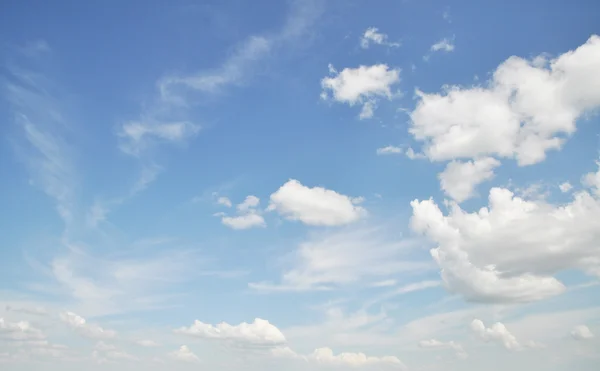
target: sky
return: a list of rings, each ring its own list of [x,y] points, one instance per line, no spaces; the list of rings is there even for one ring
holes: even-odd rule
[[[600,3],[591,0],[499,1],[226,0],[35,1],[5,0],[0,6],[0,365],[6,371],[123,370],[318,370],[529,371],[597,370],[600,363],[600,161]]]

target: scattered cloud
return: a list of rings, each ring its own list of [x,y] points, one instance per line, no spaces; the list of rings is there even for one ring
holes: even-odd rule
[[[402,148],[395,146],[390,145],[385,147],[379,148],[376,150],[377,155],[386,155],[397,154],[401,154],[405,151]]]
[[[287,343],[283,334],[278,328],[267,321],[257,317],[252,323],[243,322],[238,325],[231,325],[224,322],[216,325],[206,324],[197,320],[189,327],[185,327],[175,330],[176,333],[198,337],[225,341],[237,346],[276,346]]]
[[[559,188],[561,192],[566,193],[572,190],[573,186],[568,182],[564,182],[559,185]]]
[[[233,229],[241,230],[248,229],[255,227],[265,227],[266,223],[263,217],[257,208],[261,200],[257,197],[249,194],[244,201],[236,206],[237,214],[236,216],[228,216],[224,213],[218,213],[214,215],[221,217],[222,224],[223,224]],[[229,206],[232,203],[227,199]]]
[[[492,302],[524,302],[538,300],[563,293],[566,286],[552,275],[567,269],[577,269],[594,276],[599,276],[600,251],[595,243],[600,237],[600,199],[594,195],[597,188],[574,193],[571,203],[554,205],[542,200],[529,201],[516,196],[508,189],[493,187],[489,194],[489,207],[468,214],[455,203],[450,203],[448,215],[444,215],[432,199],[412,202],[413,214],[411,225],[414,231],[423,233],[439,245],[430,252],[442,270],[442,277],[447,287],[452,291],[460,294],[470,300]]]
[[[467,88],[456,86],[445,87],[443,94],[428,94],[417,90],[417,106],[411,113],[411,126],[409,130],[417,141],[424,142],[423,151],[431,161],[443,161],[464,158],[477,158],[493,156],[516,159],[518,164],[522,166],[534,164],[544,160],[547,151],[559,149],[567,137],[576,131],[576,122],[583,114],[600,106],[600,93],[594,88],[599,82],[587,76],[599,76],[600,56],[600,36],[592,36],[585,44],[548,62],[546,66],[534,65],[532,61],[512,56],[496,69],[487,85]]]
[[[276,211],[286,219],[298,221],[308,225],[319,226],[339,226],[355,222],[367,215],[365,208],[355,205],[353,198],[322,187],[309,187],[301,184],[298,180],[291,179],[270,196],[269,211]]]
[[[322,92],[320,96],[324,99],[332,99],[337,102],[341,103],[345,103],[351,106],[358,104],[362,106],[362,110],[360,114],[361,119],[372,117],[375,106],[380,99],[393,99],[392,87],[400,82],[400,69],[391,69],[385,64],[376,64],[378,65],[366,66],[362,65],[356,68],[346,68],[339,72],[331,65],[329,65],[329,70],[332,76],[323,78],[321,81]]]
[[[499,322],[494,323],[491,328],[486,328],[483,322],[476,318],[471,324],[471,328],[479,338],[486,342],[491,341],[497,342],[503,345],[508,350],[517,350],[521,349],[521,346],[514,335],[507,329],[505,325]]]
[[[571,336],[576,340],[588,340],[594,338],[594,335],[588,327],[584,325],[577,325],[571,332]]]
[[[83,336],[91,338],[101,339],[105,339],[112,338],[116,336],[116,332],[112,330],[108,330],[101,327],[95,324],[91,324],[87,322],[84,318],[74,313],[70,312],[64,312],[60,314],[60,319],[70,327]]]
[[[199,357],[194,354],[189,348],[188,346],[184,345],[182,345],[179,349],[169,353],[169,357],[175,360],[192,363],[199,363],[200,361]]]
[[[453,43],[453,39],[444,38],[434,44],[429,49],[433,52],[442,51],[447,52],[451,52],[453,51],[455,47]]]
[[[499,166],[500,162],[493,158],[488,157],[465,162],[455,161],[448,163],[444,171],[438,175],[442,189],[446,194],[459,203],[464,201],[474,196],[476,186],[481,183],[492,179],[494,175],[493,169]]]
[[[232,207],[232,203],[230,199],[222,196],[218,198],[217,201],[218,204],[229,208]]]
[[[372,366],[391,366],[403,370],[407,368],[397,357],[393,356],[376,357],[367,355],[363,353],[356,353],[346,352],[335,355],[331,348],[319,348],[309,355],[300,355],[288,347],[276,348],[272,350],[272,354],[277,357],[282,357],[286,358],[299,359],[320,365],[353,367]]]
[[[423,340],[419,342],[419,347],[429,349],[450,349],[455,351],[456,356],[460,359],[464,359],[468,358],[468,355],[462,346],[458,344],[453,341],[444,342],[434,339],[428,340]]]
[[[371,44],[383,45],[390,47],[399,47],[401,43],[395,42],[390,42],[388,39],[388,35],[384,34],[385,33],[380,33],[378,29],[374,27],[371,27],[366,29],[360,40],[360,44],[363,49],[368,49]]]

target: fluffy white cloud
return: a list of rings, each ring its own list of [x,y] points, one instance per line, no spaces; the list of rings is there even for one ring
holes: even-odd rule
[[[406,369],[405,365],[396,356],[386,356],[380,357],[368,356],[363,353],[344,352],[336,355],[332,349],[326,347],[315,349],[314,352],[308,355],[300,355],[288,347],[276,348],[271,350],[272,354],[277,357],[282,357],[295,359],[299,359],[320,365],[353,367],[372,366],[383,366],[387,365],[399,369]]]
[[[185,327],[175,330],[176,333],[184,334],[199,337],[226,341],[241,346],[275,346],[285,344],[286,340],[284,335],[278,328],[267,321],[257,317],[252,323],[243,322],[238,325],[232,325],[223,322],[216,325],[207,324],[197,320],[189,327]]]
[[[374,107],[377,101],[382,98],[391,99],[393,94],[391,90],[392,86],[400,82],[400,69],[390,69],[386,64],[378,64],[371,66],[360,66],[356,68],[346,68],[339,72],[330,65],[330,72],[334,75],[331,77],[326,77],[321,80],[322,92],[321,97],[325,99],[330,98],[341,103],[346,103],[352,106],[359,104],[363,106],[360,116],[362,118],[367,118],[372,117]]]
[[[597,243],[600,239],[600,199],[597,195],[598,188],[576,192],[571,203],[556,205],[550,204],[543,200],[530,201],[516,196],[508,189],[494,188],[489,193],[489,206],[472,213],[463,210],[455,203],[450,203],[448,215],[444,215],[434,200],[412,201],[413,215],[410,225],[414,231],[425,234],[439,246],[430,251],[441,270],[443,280],[449,289],[475,301],[508,302],[523,302],[541,299],[562,293],[566,287],[552,275],[558,272],[569,269],[577,269],[592,275],[600,276],[600,249]]]
[[[64,312],[60,314],[60,319],[69,326],[82,335],[91,338],[112,338],[116,336],[116,331],[104,329],[96,324],[91,324],[87,322],[84,318],[72,312]]]
[[[437,42],[431,46],[430,50],[434,52],[438,51],[442,51],[449,52],[453,51],[455,47],[452,39],[444,38]]]
[[[196,363],[200,362],[200,359],[190,350],[188,346],[184,345],[182,345],[179,349],[169,353],[169,357],[176,360],[185,362]]]
[[[594,335],[588,327],[584,325],[577,325],[571,332],[571,336],[576,340],[588,340],[594,338]]]
[[[389,146],[378,148],[376,152],[379,155],[385,155],[396,154],[400,154],[404,152],[401,147],[393,146],[389,145]]]
[[[267,225],[264,219],[261,215],[254,213],[250,213],[242,215],[234,216],[223,216],[221,220],[223,224],[231,228],[240,230],[247,229],[255,227],[263,227]]]
[[[237,207],[238,211],[243,212],[255,208],[259,205],[260,201],[261,200],[257,197],[253,195],[248,195],[242,203],[238,204]]]
[[[401,43],[395,42],[388,42],[388,35],[381,33],[376,27],[371,27],[366,29],[360,40],[360,44],[363,49],[369,48],[370,44],[384,45],[392,47],[399,47]]]
[[[325,290],[366,280],[388,278],[393,275],[421,272],[430,268],[430,262],[412,261],[407,260],[406,254],[419,245],[414,241],[399,241],[393,238],[387,239],[383,228],[350,229],[316,235],[312,238],[300,244],[294,254],[293,266],[285,271],[279,284],[268,283],[249,283],[250,287],[257,290],[274,291]]]
[[[419,347],[423,348],[432,349],[451,349],[455,351],[457,358],[464,359],[468,357],[468,355],[462,346],[458,344],[453,341],[445,342],[440,341],[436,339],[431,339],[429,340],[423,340],[419,342]]]
[[[266,227],[266,222],[262,216],[256,208],[260,202],[260,198],[249,194],[242,203],[238,204],[236,208],[238,215],[234,216],[228,216],[223,213],[216,214],[221,217],[222,224],[223,224],[233,229],[241,230],[256,227]],[[230,206],[231,204],[228,199],[229,203]]]
[[[491,341],[497,342],[501,344],[508,350],[517,350],[521,349],[521,346],[514,335],[505,327],[505,325],[499,322],[493,324],[491,328],[486,328],[483,322],[478,319],[474,319],[471,324],[471,328],[476,334],[479,338],[486,342]]]
[[[324,226],[336,226],[353,223],[366,215],[366,210],[362,207],[356,206],[351,197],[320,187],[308,187],[303,185],[295,179],[291,179],[270,196],[270,204],[267,210],[275,210],[280,214],[287,219],[300,221],[307,225]]]
[[[565,53],[553,60],[540,62],[540,57],[533,61],[513,56],[498,67],[487,85],[468,88],[454,86],[447,88],[440,94],[416,93],[420,101],[410,115],[412,123],[410,130],[415,139],[424,142],[424,152],[432,161],[442,161],[460,158],[477,158],[487,156],[515,158],[520,165],[530,165],[544,160],[547,151],[560,148],[566,135],[572,134],[576,129],[576,121],[583,114],[600,106],[600,54],[600,37],[593,35],[586,43],[575,50]]]
[[[441,187],[443,191],[457,202],[462,202],[470,198],[474,195],[475,187],[482,182],[492,179],[494,175],[493,169],[501,164],[497,159],[487,157],[470,161],[463,162],[459,161],[453,161],[447,164],[445,169],[439,176]]]

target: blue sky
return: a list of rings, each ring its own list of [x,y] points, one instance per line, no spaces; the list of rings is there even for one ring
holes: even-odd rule
[[[599,361],[600,198],[600,40],[596,16],[600,8],[594,1],[496,2],[454,1],[233,1],[4,2],[0,14],[1,98],[0,191],[0,363],[9,370],[199,369],[249,370],[506,370],[594,370]]]

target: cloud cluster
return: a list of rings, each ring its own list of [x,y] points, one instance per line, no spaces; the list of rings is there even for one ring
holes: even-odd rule
[[[593,188],[575,193],[571,202],[557,205],[541,200],[528,200],[515,196],[510,190],[502,188],[492,188],[489,195],[489,206],[471,213],[465,211],[456,203],[449,203],[449,211],[446,216],[433,200],[412,200],[413,214],[410,225],[414,231],[424,234],[438,246],[430,251],[441,270],[443,280],[449,289],[473,301],[498,302],[524,302],[542,299],[562,293],[566,288],[553,274],[570,269],[577,269],[594,276],[600,276],[600,250],[597,243],[600,238],[600,200],[595,184]],[[595,178],[595,173],[589,173],[585,178]]]
[[[600,106],[600,91],[597,87],[600,82],[600,37],[594,35],[584,44],[572,51],[567,52],[552,60],[540,57],[530,60],[517,57],[510,57],[495,70],[490,81],[484,86],[463,87],[455,86],[446,87],[442,93],[425,93],[417,90],[418,103],[410,114],[411,122],[410,132],[416,140],[423,143],[423,152],[431,161],[443,161],[463,159],[472,159],[476,161],[492,161],[488,158],[504,158],[515,159],[520,166],[530,165],[544,161],[547,151],[560,149],[568,136],[575,132],[577,119]],[[462,186],[446,183],[446,188],[467,187],[465,180],[461,180]],[[482,181],[482,177],[473,177],[472,187]],[[464,191],[457,194],[464,199]]]
[[[215,214],[221,216],[222,225],[223,224],[233,229],[241,230],[256,227],[265,227],[266,223],[258,208],[260,201],[258,197],[252,195],[248,195],[242,203],[238,204],[236,208],[238,214],[234,216],[228,216],[222,213]],[[232,205],[230,200],[222,196],[218,201],[221,204],[225,206]]]
[[[462,346],[458,344],[453,341],[443,342],[436,339],[432,339],[428,340],[423,340],[419,342],[419,347],[429,349],[450,349],[454,351],[458,359],[467,359],[468,355]]]
[[[281,357],[301,360],[319,365],[350,367],[376,366],[380,367],[385,366],[390,366],[396,369],[405,370],[406,366],[402,363],[400,359],[394,356],[385,356],[381,357],[369,356],[363,353],[357,353],[347,352],[336,354],[329,348],[321,348],[315,349],[313,353],[306,355],[300,355],[288,347],[272,349],[272,354],[277,357]]]

